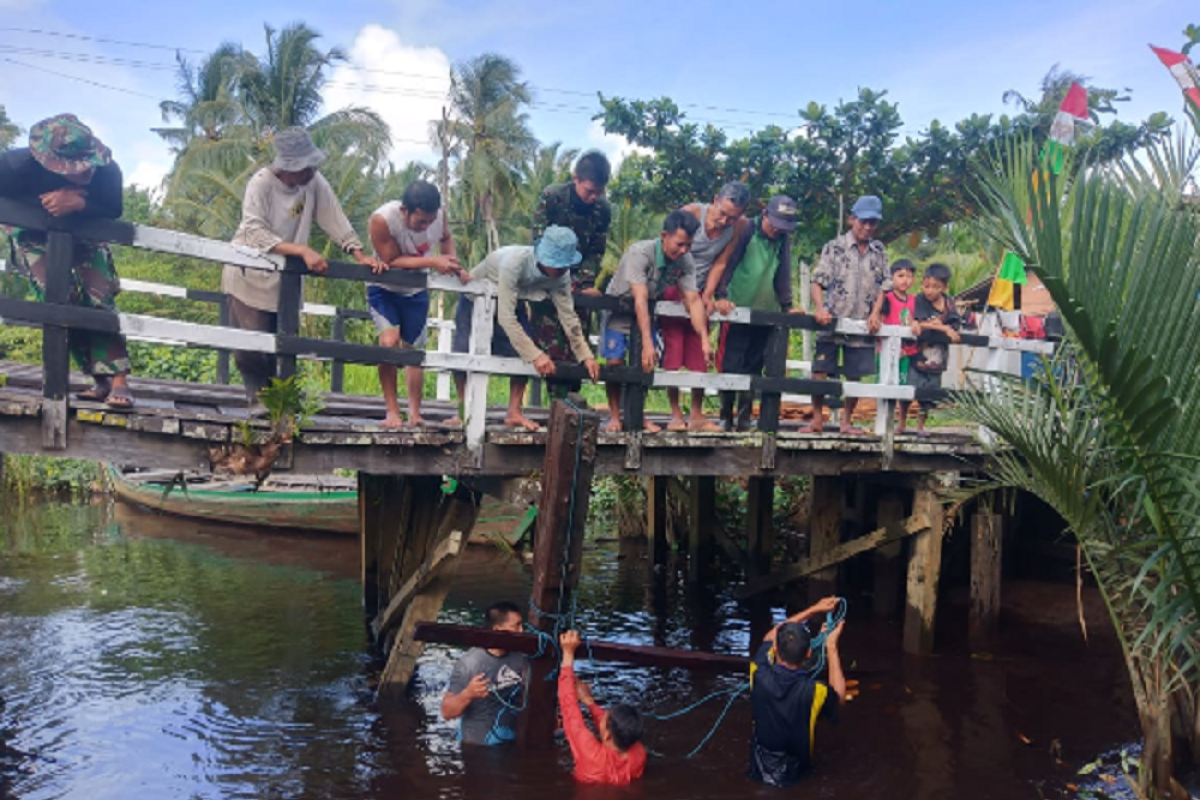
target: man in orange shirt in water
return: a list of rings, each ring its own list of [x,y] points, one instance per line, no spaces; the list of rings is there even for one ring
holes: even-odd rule
[[[643,726],[641,714],[635,707],[625,704],[617,704],[607,711],[596,704],[587,684],[577,679],[573,670],[576,649],[582,644],[580,634],[572,629],[559,636],[562,656],[558,680],[558,695],[564,730],[575,762],[573,773],[576,780],[582,783],[626,785],[642,776],[648,755],[641,741]],[[579,703],[587,706],[594,720],[597,734],[593,734],[585,724]]]

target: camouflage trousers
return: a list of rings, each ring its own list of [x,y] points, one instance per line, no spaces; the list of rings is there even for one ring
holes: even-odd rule
[[[111,252],[106,245],[77,242],[73,255],[69,304],[80,307],[116,312],[115,299],[120,287]],[[69,351],[81,370],[87,374],[108,376],[129,374],[131,368],[125,337],[117,334],[72,329],[69,333]],[[46,274],[46,239],[44,233],[9,227],[12,260],[17,272],[30,280],[35,298],[40,302],[45,302]]]
[[[528,302],[527,315],[531,332],[531,337],[550,357],[553,361],[575,362],[576,359],[564,330],[558,319],[557,310],[552,301],[548,300]],[[564,381],[551,378],[546,381],[547,392],[550,397],[562,399],[570,392],[579,390],[582,384],[578,381]],[[584,338],[590,337],[590,314],[584,310],[579,316]]]

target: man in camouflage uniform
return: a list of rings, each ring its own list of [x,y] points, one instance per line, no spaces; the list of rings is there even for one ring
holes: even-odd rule
[[[877,196],[861,196],[854,204],[849,215],[849,230],[824,246],[812,278],[811,291],[816,320],[821,324],[828,324],[834,317],[866,320],[871,333],[879,331],[881,320],[873,311],[874,301],[880,293],[892,289],[884,244],[872,237],[882,217],[882,202]],[[874,338],[821,332],[818,337],[813,363],[813,377],[819,379],[838,373],[847,380],[856,381],[875,372]],[[801,432],[822,432],[824,400],[822,395],[813,395],[813,422]],[[862,433],[850,424],[857,398],[846,398],[840,429],[843,435]]]
[[[546,187],[542,192],[535,212],[532,233],[535,245],[549,226],[556,225],[572,229],[578,240],[578,248],[583,257],[581,264],[571,272],[572,291],[597,296],[602,294],[595,286],[607,245],[607,237],[612,217],[611,205],[604,197],[604,192],[611,175],[611,167],[607,158],[599,151],[591,150],[582,154],[575,164],[571,181]],[[570,343],[558,322],[557,311],[548,300],[530,304],[529,318],[532,324],[534,337],[554,361],[573,360]],[[585,313],[580,316],[585,337],[590,334],[590,315]],[[558,390],[572,388],[568,385],[550,381],[551,388]]]

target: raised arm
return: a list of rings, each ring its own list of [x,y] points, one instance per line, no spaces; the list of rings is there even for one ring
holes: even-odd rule
[[[834,596],[827,596],[808,608],[789,617],[782,622],[770,629],[764,637],[764,642],[774,642],[779,628],[784,624],[789,623],[804,622],[819,614],[832,612],[838,606],[838,598]]]
[[[576,765],[581,763],[594,764],[603,757],[603,746],[587,727],[581,711],[574,670],[575,652],[581,642],[579,632],[571,630],[560,635],[560,645],[562,652],[562,661],[560,665],[557,690],[564,730]],[[597,725],[601,724],[604,712],[593,702],[592,709]]]

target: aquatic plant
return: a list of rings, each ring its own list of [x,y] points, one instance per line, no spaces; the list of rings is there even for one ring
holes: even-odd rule
[[[1073,531],[1103,595],[1123,650],[1145,742],[1139,777],[1142,793],[1170,797],[1187,762],[1200,763],[1200,482],[1195,477],[1200,454],[1200,376],[1194,359],[1200,340],[1200,215],[1184,195],[1184,186],[1200,159],[1195,142],[1180,136],[1178,141],[1149,148],[1142,156],[1103,167],[1091,165],[1058,176],[1042,168],[1034,141],[1012,143],[981,165],[981,232],[1019,255],[1041,278],[1064,319],[1068,334],[1058,353],[1032,381],[1004,375],[974,375],[976,389],[958,396],[959,413],[992,431],[1002,445],[992,452],[990,471],[995,484],[1031,492],[1054,508]]]

